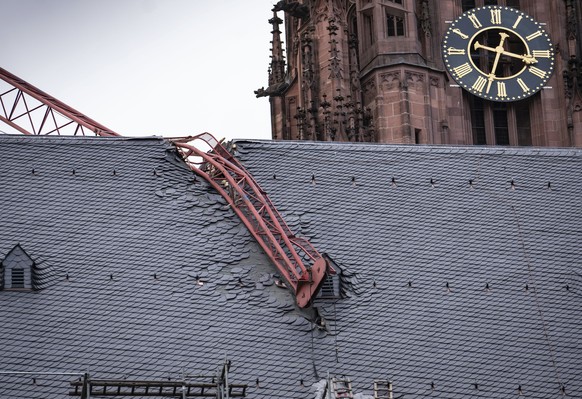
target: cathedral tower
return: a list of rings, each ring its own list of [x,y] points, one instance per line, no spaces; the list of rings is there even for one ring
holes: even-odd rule
[[[528,0],[283,0],[274,6],[272,20],[272,56],[267,87],[256,91],[257,96],[269,96],[272,116],[272,135],[273,139],[379,142],[389,143],[563,146],[582,146],[582,75],[581,6],[578,0],[551,0],[543,2]],[[503,80],[530,69],[530,65],[519,65],[518,72],[512,72],[516,64],[513,50],[540,55],[546,53],[537,49],[527,34],[519,48],[520,32],[492,17],[507,7],[540,25],[549,35],[553,72],[534,67],[532,72],[548,78],[538,90],[524,99],[505,97],[500,101],[482,96],[475,89],[490,91],[493,80],[503,89],[507,83]],[[443,55],[446,32],[464,16],[482,29],[466,39],[466,48],[449,50],[467,54],[467,64],[477,71],[476,80],[465,87],[457,82],[457,75]],[[478,21],[474,13],[481,9],[492,13],[491,20]],[[498,37],[507,30],[507,43],[499,43]],[[499,44],[497,64],[493,66]],[[284,44],[281,29],[284,22]]]

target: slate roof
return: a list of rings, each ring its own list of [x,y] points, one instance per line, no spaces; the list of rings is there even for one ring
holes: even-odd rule
[[[179,378],[182,372],[211,375],[226,356],[232,361],[231,381],[248,384],[248,398],[314,398],[313,385],[329,374],[350,376],[355,392],[371,394],[373,379],[390,378],[398,395],[410,398],[511,397],[521,385],[525,398],[561,397],[562,386],[570,397],[582,396],[581,229],[581,150],[564,149],[467,148],[252,141],[237,140],[237,154],[273,200],[292,228],[311,239],[319,250],[328,254],[341,270],[344,298],[315,303],[324,325],[316,326],[314,313],[297,311],[290,293],[273,285],[273,267],[225,201],[183,165],[171,143],[159,138],[96,138],[0,136],[0,261],[18,244],[34,260],[41,259],[47,285],[31,292],[0,291],[0,369],[15,371],[90,372],[94,378]],[[35,377],[0,375],[0,398],[66,398],[70,377],[39,375]]]
[[[532,398],[560,397],[562,385],[569,396],[582,397],[582,228],[582,153],[579,149],[451,147],[295,142],[237,141],[237,155],[264,188],[283,215],[318,248],[355,275],[352,296],[325,307],[322,312],[329,325],[330,335],[315,345],[317,370],[351,376],[356,391],[369,390],[372,378],[392,379],[396,392],[411,397],[465,398],[470,397],[498,398],[516,396],[520,384],[524,396]]]

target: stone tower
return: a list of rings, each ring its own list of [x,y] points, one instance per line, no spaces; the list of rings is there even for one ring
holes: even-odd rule
[[[562,146],[582,146],[582,7],[579,0],[410,0],[288,0],[277,3],[273,8],[272,29],[272,58],[269,70],[268,87],[256,91],[257,96],[269,96],[272,119],[272,138],[277,139],[349,141],[394,143]],[[489,5],[497,5],[519,9],[539,22],[550,35],[556,60],[554,73],[540,92],[524,100],[502,103],[481,99],[458,86],[446,70],[441,53],[443,36],[451,23],[465,11]],[[285,47],[282,39],[283,21],[285,30]],[[283,13],[284,21],[278,17],[277,13]]]

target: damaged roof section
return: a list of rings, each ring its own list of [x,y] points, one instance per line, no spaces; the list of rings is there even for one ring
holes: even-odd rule
[[[497,398],[520,394],[538,399],[562,395],[580,396],[580,282],[580,152],[576,150],[424,147],[319,143],[236,141],[237,155],[272,199],[291,229],[306,237],[336,264],[340,297],[317,299],[311,309],[299,310],[290,291],[281,287],[281,276],[224,199],[189,169],[170,142],[159,139],[0,136],[0,202],[3,206],[0,221],[0,260],[19,243],[32,260],[43,259],[57,278],[40,291],[0,291],[0,318],[11,323],[0,323],[3,369],[40,373],[36,375],[0,375],[0,397],[59,398],[68,395],[70,379],[41,373],[46,372],[89,372],[94,379],[179,379],[184,374],[207,375],[227,357],[233,363],[228,379],[247,386],[246,395],[253,398],[315,398],[323,380],[345,377],[355,398],[373,397],[376,381],[390,381],[394,397]]]
[[[67,395],[72,377],[49,375],[45,372],[88,373],[95,379],[180,379],[182,374],[207,375],[227,357],[232,362],[231,383],[248,385],[247,397],[293,396],[300,390],[307,396],[312,372],[311,344],[312,322],[295,309],[293,294],[277,286],[277,271],[224,199],[186,166],[172,144],[159,138],[26,137],[1,135],[0,140],[0,202],[2,206],[0,222],[0,261],[18,244],[40,265],[51,265],[50,284],[40,290],[28,292],[0,290],[0,320],[11,320],[0,324],[3,370],[38,373],[22,375],[0,375],[0,396],[18,398],[60,398]],[[305,387],[298,387],[300,378],[305,378]]]
[[[354,393],[372,394],[371,382],[376,379],[392,380],[395,397],[504,397],[521,394],[540,399],[565,394],[582,395],[580,356],[582,307],[580,285],[582,202],[582,152],[577,149],[457,147],[254,141],[236,140],[236,153],[292,225],[299,228],[321,251],[330,255],[349,275],[354,288],[350,297],[318,306],[325,326],[314,339],[314,359],[320,378],[326,375],[351,377]]]

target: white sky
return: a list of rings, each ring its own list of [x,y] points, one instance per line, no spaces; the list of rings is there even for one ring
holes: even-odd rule
[[[0,66],[118,133],[128,136],[148,135],[185,136],[207,131],[219,138],[271,138],[269,104],[267,98],[256,99],[253,91],[267,84],[267,70],[269,65],[272,7],[276,0],[0,0]],[[2,123],[0,129],[6,131]]]

